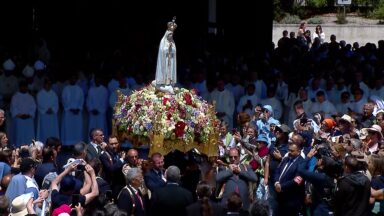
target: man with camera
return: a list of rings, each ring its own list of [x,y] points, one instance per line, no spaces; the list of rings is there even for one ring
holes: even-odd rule
[[[70,205],[72,204],[77,205],[73,201],[74,199],[83,206],[90,202],[99,195],[98,185],[96,180],[96,176],[93,168],[89,165],[85,165],[84,169],[86,173],[90,176],[91,182],[91,191],[87,190],[80,189],[80,193],[78,195],[77,191],[80,187],[90,187],[85,184],[82,186],[82,183],[78,181],[75,177],[68,174],[82,167],[77,164],[73,163],[65,167],[64,171],[52,181],[51,186],[52,191],[51,195],[52,203],[52,210],[64,204]],[[60,192],[59,189],[59,183],[60,185]],[[88,191],[84,193],[83,191]]]
[[[240,153],[238,149],[232,148],[229,153],[230,164],[226,167],[220,167],[218,172],[216,176],[216,181],[218,185],[222,185],[223,191],[222,200],[222,204],[225,205],[229,197],[232,192],[237,192],[240,196],[243,203],[243,209],[247,210],[249,206],[251,201],[250,199],[249,188],[248,186],[249,182],[257,182],[257,176],[249,165],[245,165],[240,163]]]

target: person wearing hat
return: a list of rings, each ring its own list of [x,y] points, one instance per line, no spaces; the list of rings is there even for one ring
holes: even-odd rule
[[[33,193],[24,193],[26,194],[22,194],[14,199],[11,204],[10,212],[9,216],[19,216],[34,215],[35,213],[34,209],[33,208]]]
[[[363,128],[362,131],[363,136],[360,137],[363,141],[365,152],[373,153],[377,153],[379,149],[379,143],[382,139],[383,138],[382,133],[382,128],[378,125],[372,125],[372,127],[368,128]],[[368,133],[364,133],[365,130]]]
[[[322,121],[321,126],[319,132],[320,136],[325,139],[329,137],[331,137],[341,135],[339,131],[336,130],[336,125],[337,125],[335,121],[334,120],[330,118],[327,118]]]
[[[352,135],[353,129],[352,121],[353,121],[352,117],[346,114],[344,114],[338,121],[338,126],[337,128],[341,133],[343,135],[347,134]]]
[[[280,124],[278,120],[276,120],[273,116],[273,109],[271,105],[264,105],[263,108],[263,112],[260,116],[260,118],[261,119],[257,120],[256,125],[258,130],[258,134],[269,134],[271,133],[270,128],[271,123],[273,123],[276,125]]]
[[[259,168],[263,168],[266,160],[266,158],[269,152],[268,148],[269,142],[269,140],[267,136],[263,134],[261,134],[257,137],[256,142],[256,149],[253,149],[252,151],[253,155],[253,159],[250,163],[250,164],[254,170],[257,170]],[[258,174],[261,174],[263,177],[264,175],[264,170],[262,170],[262,172]],[[252,161],[256,162],[256,165],[252,166]]]

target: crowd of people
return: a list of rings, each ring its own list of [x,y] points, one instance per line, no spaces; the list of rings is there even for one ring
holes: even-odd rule
[[[306,26],[302,26],[296,36],[285,31],[276,48],[271,47],[260,62],[252,54],[237,56],[230,53],[218,53],[216,58],[207,52],[181,65],[177,86],[195,90],[204,99],[215,104],[217,116],[221,121],[217,157],[207,157],[194,150],[184,153],[176,150],[166,155],[154,153],[148,157],[139,158],[139,150],[131,145],[121,145],[124,140],[112,135],[111,120],[118,90],[127,95],[151,82],[155,74],[128,71],[136,68],[126,64],[123,52],[117,49],[110,59],[88,59],[75,69],[70,68],[67,74],[54,73],[59,66],[52,60],[46,47],[40,47],[33,62],[29,63],[20,56],[1,55],[4,61],[0,73],[0,175],[1,183],[0,210],[2,215],[218,215],[383,215],[384,183],[382,178],[384,163],[383,122],[384,114],[384,90],[383,83],[384,41],[360,47],[358,43],[348,44],[344,41],[337,42],[335,34],[330,36],[331,42],[324,42],[324,34],[320,25],[310,43],[305,38]]]

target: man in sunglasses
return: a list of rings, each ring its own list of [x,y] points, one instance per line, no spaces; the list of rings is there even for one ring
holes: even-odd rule
[[[236,148],[231,148],[229,152],[229,157],[230,163],[228,166],[219,168],[219,171],[216,176],[216,181],[218,185],[222,185],[222,192],[223,194],[221,204],[225,205],[231,193],[235,192],[239,194],[242,200],[243,204],[243,209],[248,210],[251,201],[250,196],[254,194],[249,194],[249,189],[248,185],[252,182],[257,182],[257,176],[249,165],[245,165],[240,163],[240,151]]]

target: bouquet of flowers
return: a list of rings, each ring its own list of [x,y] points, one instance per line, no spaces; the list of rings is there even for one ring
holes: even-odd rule
[[[156,90],[151,84],[138,91],[134,91],[131,96],[124,96],[120,98],[115,108],[114,118],[116,121],[116,126],[119,131],[125,131],[130,136],[146,138],[150,139],[155,134],[160,134],[166,140],[182,141],[186,145],[194,143],[208,143],[210,138],[219,131],[219,121],[216,116],[213,105],[209,104],[196,94],[194,90],[190,90],[174,87],[174,94],[166,93]]]

